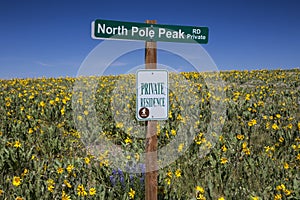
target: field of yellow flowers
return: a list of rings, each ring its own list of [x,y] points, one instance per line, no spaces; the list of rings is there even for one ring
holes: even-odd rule
[[[194,88],[192,97],[188,94],[185,99],[178,98],[175,93],[169,92],[170,105],[169,118],[165,123],[158,123],[158,147],[161,148],[168,144],[182,131],[190,135],[190,130],[181,128],[187,126],[194,127],[195,132],[190,145],[185,149],[184,141],[174,148],[177,153],[183,151],[180,157],[173,162],[159,170],[158,187],[158,199],[270,199],[300,199],[300,69],[284,70],[234,71],[216,73],[180,73]],[[109,155],[113,149],[107,149],[96,155],[87,146],[90,139],[106,138],[120,148],[135,153],[124,158],[138,160],[145,149],[145,139],[133,134],[144,134],[134,128],[137,123],[142,127],[144,122],[137,122],[135,118],[135,95],[127,95],[128,85],[135,85],[135,75],[67,78],[47,78],[0,80],[0,199],[15,200],[50,199],[144,199],[144,166],[140,165],[140,173],[131,173],[113,165]],[[213,118],[212,101],[224,104],[225,117],[211,122]],[[89,90],[91,82],[98,84],[91,99],[81,90],[74,90],[74,84],[79,81]],[[207,88],[205,78],[213,79],[219,77],[225,84]],[[180,87],[180,81],[176,82],[178,74],[173,74],[172,84],[184,94],[187,88]],[[185,106],[180,102],[193,97],[193,105]],[[183,115],[190,109],[196,111],[194,116]],[[208,136],[209,126],[218,133]],[[221,98],[214,91],[220,91],[226,95]],[[221,130],[214,129],[221,124]]]

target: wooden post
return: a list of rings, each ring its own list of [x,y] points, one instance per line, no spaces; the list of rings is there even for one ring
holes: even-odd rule
[[[157,178],[158,178],[157,155],[157,147],[158,143],[157,136],[157,121],[147,121],[146,146],[146,166],[145,189],[145,199],[148,200],[157,200],[157,187],[158,183]],[[146,41],[145,48],[145,68],[148,69],[155,69],[158,67],[156,66],[157,60],[157,53],[156,42],[152,41]],[[156,24],[156,20],[146,20],[146,23],[151,24]]]

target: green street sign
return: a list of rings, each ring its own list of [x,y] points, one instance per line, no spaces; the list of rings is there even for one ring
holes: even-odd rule
[[[127,22],[107,20],[98,19],[92,22],[92,38],[97,39],[110,39],[131,40],[158,41],[170,42],[191,43],[197,43],[204,44],[208,43],[208,27],[179,26],[175,25],[152,24]]]

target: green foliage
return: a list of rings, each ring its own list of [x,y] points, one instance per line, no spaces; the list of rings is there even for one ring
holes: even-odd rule
[[[300,199],[300,112],[299,105],[300,69],[288,70],[233,71],[217,73],[191,73],[170,74],[173,88],[170,87],[170,105],[169,120],[158,123],[158,148],[160,149],[171,143],[177,136],[183,133],[186,137],[180,138],[180,143],[170,149],[171,156],[180,153],[180,157],[159,171],[158,184],[158,199]],[[113,165],[111,158],[123,149],[131,153],[119,159],[127,159],[128,163],[140,160],[145,149],[145,123],[135,120],[135,75],[130,75],[114,76],[66,78],[0,80],[0,199],[84,199],[144,199],[144,176],[142,172],[135,174],[127,172]],[[225,117],[215,118],[214,105],[225,104],[221,111],[225,113]],[[109,142],[116,146],[99,149],[103,141]],[[225,84],[209,85],[206,80],[223,81]],[[188,143],[188,137],[192,137],[192,143]]]

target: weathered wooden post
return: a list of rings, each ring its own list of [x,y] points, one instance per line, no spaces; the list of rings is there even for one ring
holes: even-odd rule
[[[145,122],[147,123],[146,144],[146,166],[145,189],[145,194],[146,200],[157,200],[157,184],[158,186],[157,180],[158,176],[157,165],[157,147],[158,143],[157,136],[157,121],[153,121],[152,120]],[[157,53],[156,42],[154,41],[146,41],[145,46],[145,69],[155,69],[158,67],[156,66],[157,60]],[[147,25],[148,24],[156,24],[156,20],[146,20]]]

